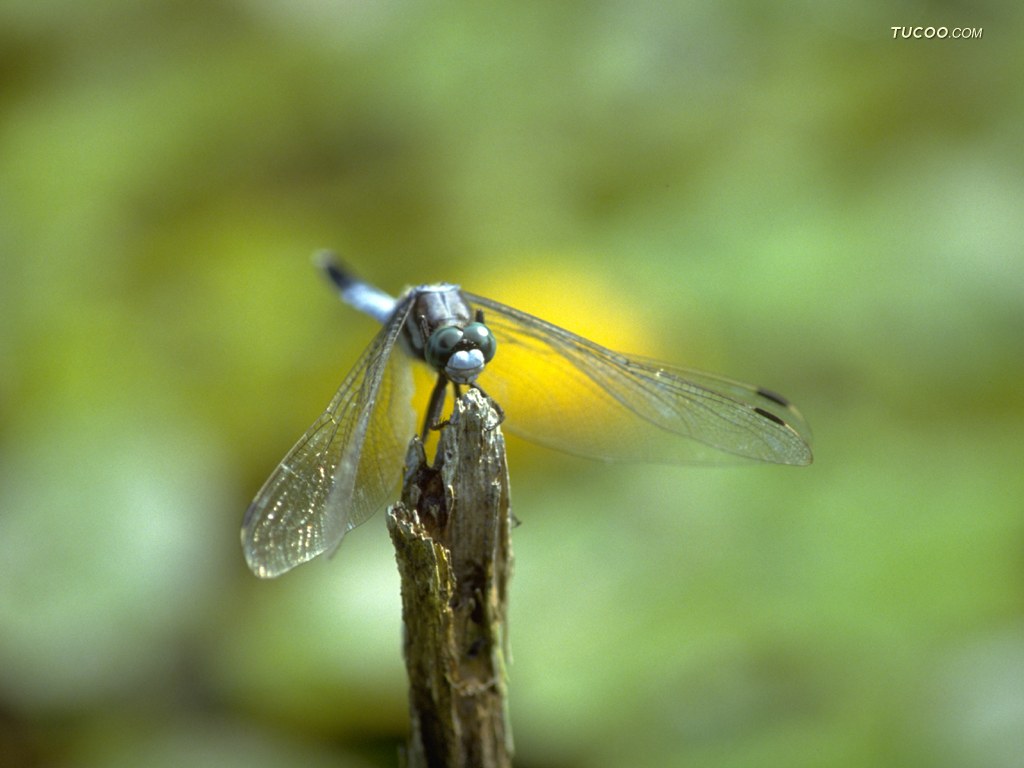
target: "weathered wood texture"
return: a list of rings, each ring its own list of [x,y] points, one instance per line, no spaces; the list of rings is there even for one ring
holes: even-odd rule
[[[400,572],[405,634],[404,650],[410,685],[411,733],[404,760],[408,768],[503,768],[511,765],[512,741],[506,702],[506,661],[508,653],[507,592],[511,569],[509,482],[504,443],[496,413],[486,398],[472,388],[456,401],[450,421],[441,431],[434,467],[429,467],[419,438],[412,440],[407,457],[402,501],[388,510],[387,520]]]

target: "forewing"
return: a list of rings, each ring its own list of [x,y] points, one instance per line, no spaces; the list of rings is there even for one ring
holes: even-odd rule
[[[412,303],[405,298],[350,372],[323,414],[317,419],[276,468],[245,513],[241,534],[244,552],[249,567],[260,577],[274,577],[339,545],[345,533],[371,516],[399,483],[406,441],[414,434],[415,420],[411,402],[412,385],[409,359],[395,345]]]
[[[665,463],[727,463],[746,460],[799,465],[811,463],[810,433],[802,417],[785,399],[769,391],[695,371],[619,354],[528,314],[486,298],[464,293],[467,301],[484,312],[484,320],[498,342],[497,353],[477,383],[502,406],[507,416],[506,429],[531,441],[582,456],[610,460],[636,460]]]

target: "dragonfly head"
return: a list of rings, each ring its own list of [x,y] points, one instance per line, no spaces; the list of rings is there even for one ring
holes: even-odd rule
[[[453,382],[459,384],[470,384],[475,380],[493,358],[496,350],[496,340],[487,327],[481,322],[472,322],[462,328],[452,325],[439,328],[432,332],[427,341],[424,352],[426,361]]]

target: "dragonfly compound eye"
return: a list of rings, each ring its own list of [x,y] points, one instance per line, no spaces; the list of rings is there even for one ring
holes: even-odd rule
[[[447,326],[434,331],[428,339],[424,352],[425,359],[431,366],[438,370],[443,369],[457,346],[463,340],[464,331],[456,326]]]
[[[463,329],[463,346],[469,348],[476,348],[480,350],[483,355],[485,362],[489,362],[494,358],[497,344],[496,340],[485,324],[477,322],[472,322]]]

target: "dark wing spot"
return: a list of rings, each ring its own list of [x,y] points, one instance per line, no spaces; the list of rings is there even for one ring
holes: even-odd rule
[[[758,388],[757,393],[761,396],[783,407],[790,407],[790,402],[782,396],[770,390],[763,388]]]
[[[784,427],[788,426],[784,420],[774,414],[760,408],[756,407],[753,410],[759,415]]]

